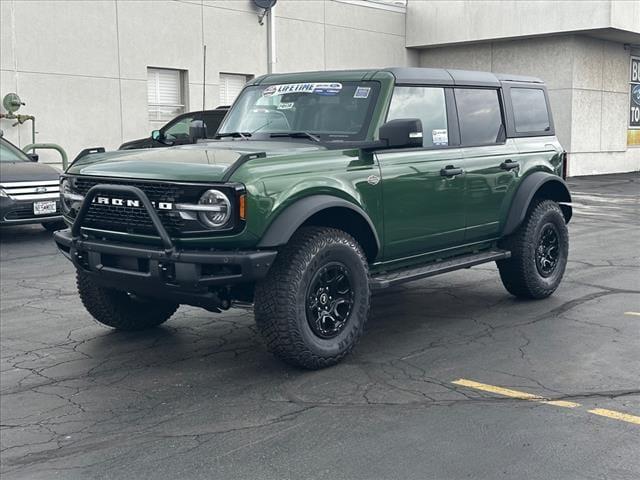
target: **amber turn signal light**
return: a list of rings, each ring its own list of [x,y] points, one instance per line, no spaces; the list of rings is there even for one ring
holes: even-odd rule
[[[239,215],[242,220],[245,220],[246,196],[247,195],[241,195],[239,198]]]

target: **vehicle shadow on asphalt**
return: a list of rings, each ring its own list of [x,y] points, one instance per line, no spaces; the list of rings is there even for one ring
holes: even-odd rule
[[[121,332],[103,329],[96,325],[89,325],[93,337],[83,345],[82,351],[95,361],[109,363],[109,369],[116,369],[171,366],[173,372],[191,376],[198,372],[209,376],[212,371],[225,371],[224,377],[242,369],[248,377],[261,378],[265,375],[292,374],[296,376],[307,371],[281,362],[269,353],[256,328],[252,311],[235,309],[218,314],[190,307],[182,307],[170,321],[160,327],[140,332]],[[450,286],[434,286],[427,280],[410,287],[395,288],[373,298],[370,318],[362,340],[353,354],[344,360],[343,365],[357,365],[398,359],[430,344],[444,344],[467,340],[472,336],[484,337],[490,327],[476,318],[491,305],[528,303],[514,299],[503,291],[491,292],[491,286],[466,294],[463,300],[451,297]]]

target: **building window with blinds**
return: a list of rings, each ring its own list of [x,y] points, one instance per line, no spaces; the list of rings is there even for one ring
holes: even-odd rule
[[[220,105],[224,105],[228,106],[232,104],[244,86],[251,77],[246,75],[234,74],[220,73]]]
[[[186,111],[185,79],[186,73],[185,71],[170,69],[148,68],[148,102],[149,120],[152,122],[160,122],[164,123],[169,120]]]

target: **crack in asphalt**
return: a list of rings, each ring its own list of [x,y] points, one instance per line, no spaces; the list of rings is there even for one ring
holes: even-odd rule
[[[598,249],[599,254],[570,260],[564,285],[549,302],[522,302],[504,294],[493,265],[393,288],[374,298],[367,334],[354,354],[338,367],[316,372],[304,372],[281,364],[267,353],[255,327],[252,311],[233,309],[217,316],[192,308],[180,308],[170,323],[145,334],[115,332],[92,324],[76,296],[72,271],[57,254],[26,255],[31,240],[25,235],[20,242],[1,241],[1,250],[14,249],[17,257],[2,258],[2,304],[0,308],[0,396],[1,474],[8,479],[44,475],[118,476],[124,467],[134,467],[147,448],[155,452],[140,463],[169,469],[175,464],[186,466],[205,456],[209,465],[246,454],[321,427],[345,433],[341,421],[374,422],[376,415],[411,416],[413,412],[444,408],[440,414],[456,419],[464,405],[495,405],[518,409],[547,408],[533,402],[481,393],[450,383],[461,376],[526,391],[552,401],[568,400],[612,404],[632,412],[638,409],[640,393],[637,352],[637,320],[604,313],[636,301],[639,289],[616,278],[640,266],[631,264],[636,254]],[[595,221],[580,216],[570,228],[586,235],[576,235],[576,243],[603,235]],[[591,359],[608,352],[604,365]],[[559,347],[547,347],[548,342],[560,339]],[[610,364],[619,369],[614,373],[607,370]]]

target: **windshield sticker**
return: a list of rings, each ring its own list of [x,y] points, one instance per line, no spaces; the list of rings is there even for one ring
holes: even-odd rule
[[[269,96],[282,95],[290,93],[312,93],[320,95],[337,95],[342,90],[342,83],[332,83],[326,82],[324,83],[303,83],[291,84],[271,85],[264,89],[262,93],[263,96]]]
[[[286,110],[293,109],[294,105],[294,102],[290,102],[286,103],[280,103],[277,107],[278,110]]]
[[[432,141],[434,146],[448,146],[448,134],[447,129],[433,129],[432,132]]]
[[[360,98],[364,99],[368,98],[371,88],[369,87],[357,87],[355,92],[353,98]]]

